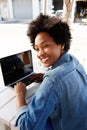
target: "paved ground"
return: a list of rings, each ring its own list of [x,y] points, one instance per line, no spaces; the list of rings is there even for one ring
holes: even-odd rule
[[[28,26],[27,24],[23,24],[19,23],[20,24],[0,24],[0,58],[8,55],[14,54],[21,51],[26,50],[30,49],[29,48],[29,40],[26,34],[27,32],[27,26]]]
[[[71,53],[77,57],[80,61],[83,66],[84,66],[87,72],[87,25],[77,24],[73,24],[71,28],[72,32],[72,38],[73,36],[71,48],[70,50],[70,54]]]

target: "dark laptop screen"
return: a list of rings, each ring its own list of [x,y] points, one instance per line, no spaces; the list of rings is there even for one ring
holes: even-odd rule
[[[2,72],[5,86],[7,86],[13,83],[14,83],[20,79],[24,77],[26,77],[32,73],[33,71],[32,56],[31,50],[30,50],[23,52],[13,55],[5,57],[1,59],[0,60]]]

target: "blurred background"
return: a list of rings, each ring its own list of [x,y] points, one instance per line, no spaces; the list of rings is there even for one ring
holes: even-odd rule
[[[46,14],[53,15],[60,18],[69,23],[71,29],[72,35],[72,42],[70,50],[70,54],[71,53],[77,57],[85,68],[87,71],[87,52],[86,54],[87,48],[87,40],[86,36],[87,30],[87,0],[0,0],[0,58],[20,52],[30,49],[31,49],[31,47],[29,43],[30,42],[27,36],[26,35],[28,25],[30,21],[36,17],[41,13]],[[35,70],[39,71],[38,70],[38,64],[41,66],[41,64],[35,56],[35,53],[33,49],[33,57],[35,64]],[[38,63],[37,65],[36,62],[38,62]]]

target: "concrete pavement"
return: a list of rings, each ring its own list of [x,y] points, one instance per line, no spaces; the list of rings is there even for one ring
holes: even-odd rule
[[[72,24],[71,27],[72,34],[73,40],[72,38],[72,43],[71,47],[70,52],[71,53],[77,57],[81,63],[85,68],[86,72],[87,70],[87,25],[79,24],[75,23],[77,24]]]

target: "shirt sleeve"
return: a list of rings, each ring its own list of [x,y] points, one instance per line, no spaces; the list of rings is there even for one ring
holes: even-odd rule
[[[24,106],[18,109],[15,120],[15,125],[14,123],[15,127],[17,126],[19,117],[23,115],[25,112],[26,114],[27,106],[27,105]]]
[[[28,106],[25,106],[20,109],[19,110],[17,114],[16,123],[16,127],[18,124],[19,130],[26,130],[24,129],[31,130],[40,130],[38,129],[44,130],[46,123],[46,122],[48,118],[52,112],[55,106],[58,101],[58,96],[56,92],[56,82],[49,78],[51,77],[47,76],[45,78],[36,92],[32,100]]]

